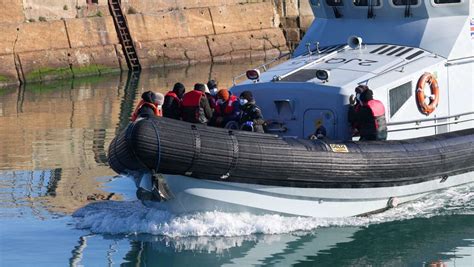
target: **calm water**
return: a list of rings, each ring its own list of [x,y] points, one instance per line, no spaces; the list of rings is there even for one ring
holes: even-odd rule
[[[365,218],[332,219],[290,218],[273,215],[231,214],[215,212],[175,216],[164,211],[151,210],[142,206],[134,197],[134,186],[129,178],[115,175],[106,165],[106,150],[116,131],[127,124],[129,115],[141,92],[149,89],[165,92],[177,81],[182,81],[190,88],[193,83],[215,77],[225,86],[230,86],[232,76],[246,69],[246,65],[201,65],[180,69],[158,70],[141,74],[138,84],[125,74],[106,76],[0,90],[0,266],[196,266],[302,265],[331,266],[442,266],[474,266],[474,185],[452,188],[384,213]],[[105,201],[91,200],[111,198]]]

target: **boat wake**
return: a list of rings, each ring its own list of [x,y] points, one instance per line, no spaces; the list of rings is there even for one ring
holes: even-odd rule
[[[319,228],[334,227],[364,227],[374,224],[417,218],[427,218],[435,216],[460,215],[474,215],[474,184],[447,189],[387,211],[382,213],[364,217],[336,218],[323,218],[289,217],[271,214],[265,215],[256,215],[248,213],[203,212],[185,215],[174,215],[167,211],[148,208],[142,205],[140,201],[108,201],[92,203],[76,211],[73,215],[76,221],[77,228],[86,229],[99,234],[147,234],[171,237],[229,236],[244,236],[256,234],[279,234],[311,231]]]

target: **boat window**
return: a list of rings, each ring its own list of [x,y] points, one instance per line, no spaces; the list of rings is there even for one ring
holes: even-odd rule
[[[434,3],[437,4],[446,4],[461,3],[461,0],[434,0]]]
[[[327,5],[330,6],[343,6],[343,4],[342,0],[326,0]]]
[[[393,4],[396,6],[405,6],[409,4],[413,6],[417,5],[418,4],[418,0],[392,0]]]
[[[408,82],[406,83],[394,88],[389,91],[390,113],[390,117],[393,117],[395,114],[412,95],[412,82]]]
[[[368,6],[370,5],[375,6],[379,6],[381,5],[381,1],[379,0],[353,0],[353,4],[356,6]]]

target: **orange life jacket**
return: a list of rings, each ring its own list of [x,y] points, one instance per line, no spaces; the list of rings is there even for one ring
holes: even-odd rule
[[[140,109],[144,106],[148,106],[148,107],[152,108],[153,111],[155,115],[161,117],[162,115],[161,109],[160,109],[155,105],[151,103],[147,102],[146,102],[142,99],[137,106],[134,111],[131,118],[131,121],[134,122],[138,117]]]

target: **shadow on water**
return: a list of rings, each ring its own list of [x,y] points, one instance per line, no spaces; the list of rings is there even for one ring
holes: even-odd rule
[[[458,249],[463,248],[474,248],[474,216],[462,215],[442,216],[384,223],[363,227],[327,228],[316,229],[310,233],[297,233],[278,235],[259,235],[228,237],[195,237],[173,238],[161,236],[142,235],[125,237],[88,235],[80,238],[79,243],[72,251],[71,266],[77,266],[94,251],[87,251],[87,242],[94,242],[93,238],[103,238],[110,244],[109,248],[121,242],[128,243],[129,251],[123,254],[120,259],[113,255],[116,251],[110,249],[105,252],[110,262],[118,261],[125,262],[120,266],[152,266],[158,262],[163,266],[188,266],[198,262],[202,266],[221,266],[225,265],[246,266],[253,265],[312,266],[420,266],[436,262],[455,262],[465,256]],[[465,262],[459,261],[460,266],[464,266]]]

